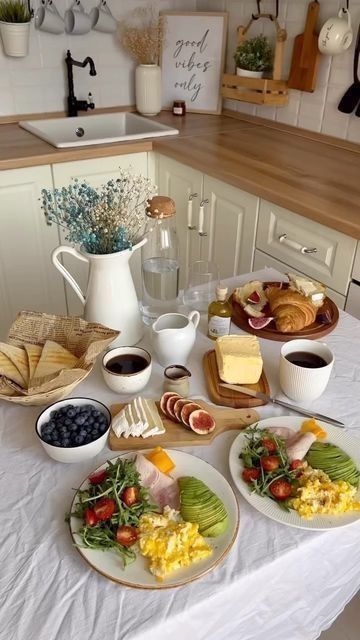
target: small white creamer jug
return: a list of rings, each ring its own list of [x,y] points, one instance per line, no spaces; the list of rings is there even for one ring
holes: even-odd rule
[[[185,365],[194,344],[196,336],[196,329],[199,323],[200,317],[200,313],[195,310],[190,312],[188,316],[178,313],[169,313],[161,315],[152,326],[152,344],[157,357],[158,361],[162,366],[166,367],[172,364]]]

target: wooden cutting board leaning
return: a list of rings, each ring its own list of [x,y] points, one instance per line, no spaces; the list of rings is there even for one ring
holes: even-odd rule
[[[194,399],[203,409],[209,412],[216,422],[216,427],[214,431],[206,435],[198,435],[181,424],[173,421],[161,414],[163,424],[166,430],[164,434],[147,438],[138,437],[118,438],[111,428],[108,443],[111,450],[122,450],[151,449],[157,446],[168,447],[201,446],[211,444],[215,437],[228,430],[239,430],[259,420],[259,415],[253,408],[241,409],[227,409],[215,407],[200,399]],[[111,406],[111,413],[114,417],[120,410],[124,408],[125,404],[116,404]]]
[[[318,34],[316,31],[316,26],[320,8],[319,0],[316,0],[309,3],[304,33],[298,35],[295,39],[291,67],[288,82],[288,87],[294,89],[308,92],[312,92],[315,90],[318,67],[321,55],[318,48]]]

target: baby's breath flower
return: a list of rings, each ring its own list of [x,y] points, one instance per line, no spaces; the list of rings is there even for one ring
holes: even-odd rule
[[[81,182],[76,178],[67,186],[53,191],[42,189],[42,208],[46,214],[47,223],[54,223],[66,230],[67,234],[65,238],[73,244],[83,247],[87,252],[95,254],[107,254],[131,248],[134,244],[140,240],[145,225],[145,211],[147,200],[157,192],[157,188],[153,185],[152,181],[140,175],[134,175],[132,171],[120,169],[120,178],[112,179],[99,188],[94,188],[85,181]]]

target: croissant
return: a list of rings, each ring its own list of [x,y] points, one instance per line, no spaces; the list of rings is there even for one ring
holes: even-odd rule
[[[288,333],[297,332],[310,325],[315,321],[317,309],[313,303],[307,297],[300,293],[289,290],[281,290],[271,287],[266,290],[266,294],[269,301],[271,312],[275,319],[276,328],[281,332]]]

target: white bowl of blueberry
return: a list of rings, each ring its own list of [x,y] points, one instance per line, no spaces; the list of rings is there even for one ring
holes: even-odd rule
[[[84,461],[97,455],[105,446],[111,422],[111,414],[107,407],[100,402],[87,398],[78,397],[56,402],[45,409],[39,416],[36,423],[36,431],[41,443],[48,455],[56,461],[67,463]]]

